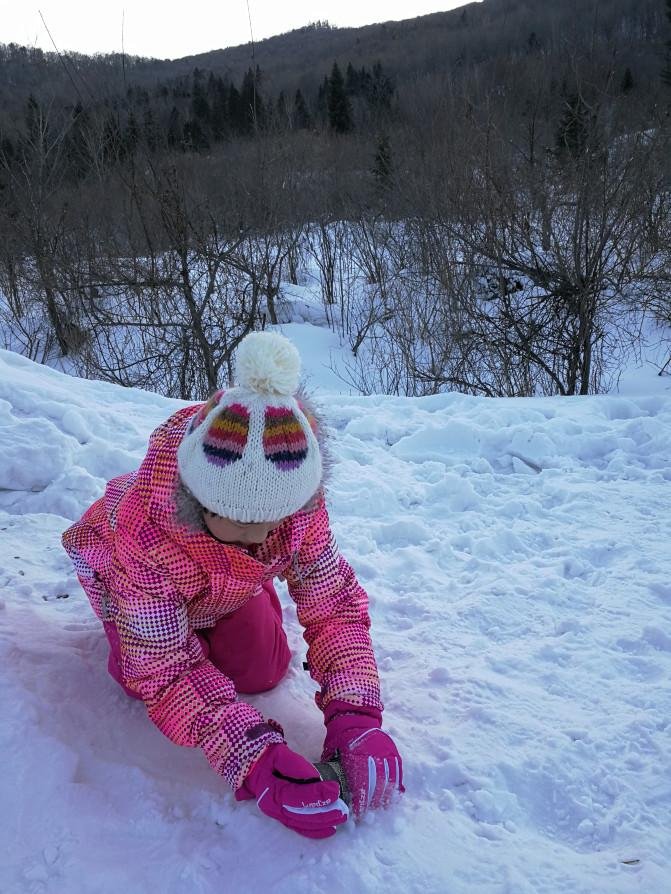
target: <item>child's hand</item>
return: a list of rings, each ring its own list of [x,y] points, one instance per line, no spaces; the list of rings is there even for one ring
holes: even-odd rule
[[[380,729],[380,721],[368,715],[357,713],[338,713],[327,722],[327,734],[321,760],[329,760],[337,756],[347,779],[353,813],[357,819],[369,809],[385,808],[389,805],[395,793],[405,791],[402,781],[402,759],[391,737]]]
[[[265,750],[235,794],[237,800],[256,798],[259,809],[268,816],[277,820],[300,834],[310,838],[325,838],[335,834],[337,826],[347,820],[349,812],[347,806],[339,797],[339,786],[337,782],[322,782],[316,767],[284,744],[273,744]]]

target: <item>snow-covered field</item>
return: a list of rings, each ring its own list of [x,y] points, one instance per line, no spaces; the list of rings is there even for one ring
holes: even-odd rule
[[[307,841],[261,815],[252,801],[238,804],[199,752],[178,749],[151,725],[141,704],[128,700],[106,672],[107,643],[59,543],[60,532],[100,494],[107,479],[138,466],[150,431],[180,404],[149,393],[73,378],[0,350],[0,893],[67,894],[271,892],[275,894],[425,894],[626,894],[669,894],[671,886],[671,378],[657,378],[652,366],[627,379],[623,394],[584,398],[483,399],[453,393],[419,399],[347,396],[327,366],[335,337],[325,329],[291,323],[281,329],[298,344],[332,429],[338,461],[329,494],[337,540],[370,594],[374,641],[382,677],[386,724],[404,756],[407,793],[396,808],[346,826],[327,842]],[[300,667],[305,651],[291,601],[281,592],[294,660],[289,676],[275,691],[250,699],[285,726],[290,745],[315,760],[320,752],[324,727],[312,700],[314,685]]]

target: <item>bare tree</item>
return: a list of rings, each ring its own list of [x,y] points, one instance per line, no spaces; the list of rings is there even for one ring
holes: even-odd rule
[[[81,335],[72,316],[66,295],[61,291],[54,260],[72,224],[72,208],[62,197],[66,171],[66,138],[72,120],[60,121],[35,101],[29,103],[29,116],[26,129],[11,156],[4,147],[0,147],[0,169],[5,189],[2,227],[5,231],[3,242],[4,292],[8,302],[4,312],[15,324],[18,337],[27,339],[26,346],[29,353],[39,352],[44,356],[49,341],[46,329],[26,320],[24,314],[29,305],[34,311],[36,303],[41,304],[61,354],[66,355],[81,341]]]
[[[592,134],[575,158],[559,160],[547,152],[542,162],[521,161],[493,126],[471,135],[471,169],[453,173],[460,187],[447,190],[445,205],[436,211],[446,236],[460,245],[476,271],[480,269],[484,288],[469,309],[470,326],[514,369],[523,357],[536,371],[522,378],[544,393],[583,394],[601,390],[626,353],[630,334],[626,322],[628,293],[658,265],[660,256],[645,250],[646,231],[643,225],[663,188],[663,177],[656,167],[657,148],[649,134],[634,134],[602,144]]]

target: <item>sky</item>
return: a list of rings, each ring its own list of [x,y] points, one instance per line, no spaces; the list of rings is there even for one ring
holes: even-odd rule
[[[48,30],[59,49],[88,53],[121,51],[122,43],[127,54],[168,58],[176,58],[249,42],[250,38],[250,18],[246,0],[230,0],[226,2],[207,0],[191,0],[187,5],[143,0],[91,4],[89,0],[45,0],[37,5],[0,0],[0,42],[11,42],[53,50]],[[465,5],[466,0],[369,0],[363,3],[352,0],[288,0],[284,4],[274,0],[248,0],[254,38],[258,40],[288,31],[317,20],[327,20],[334,26],[359,26],[376,22],[405,19]]]

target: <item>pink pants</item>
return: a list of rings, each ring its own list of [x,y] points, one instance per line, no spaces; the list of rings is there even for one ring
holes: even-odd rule
[[[272,583],[268,581],[263,584],[263,589],[238,610],[220,619],[214,627],[197,631],[206,657],[227,676],[232,680],[238,692],[252,694],[266,691],[275,687],[286,674],[291,655],[282,625],[282,613],[280,603]],[[108,671],[130,697],[136,698],[140,697],[124,685],[121,678],[119,635],[113,622],[104,622],[104,628],[110,644]]]

